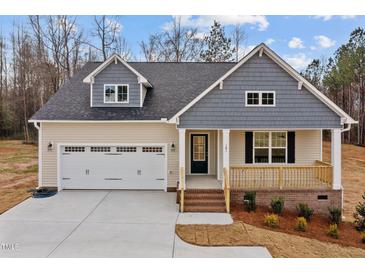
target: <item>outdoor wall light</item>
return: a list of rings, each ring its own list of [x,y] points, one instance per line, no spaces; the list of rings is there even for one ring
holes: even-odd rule
[[[47,147],[48,151],[52,151],[54,146],[53,143],[54,142],[49,142]]]
[[[175,144],[173,142],[171,145],[171,152],[174,152],[175,150]]]

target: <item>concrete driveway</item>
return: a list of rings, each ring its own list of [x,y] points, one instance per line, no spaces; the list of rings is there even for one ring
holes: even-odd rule
[[[271,257],[266,249],[261,247],[210,248],[202,248],[187,244],[174,235],[175,225],[179,216],[178,210],[175,202],[176,194],[156,191],[84,191],[63,191],[50,198],[36,199],[30,198],[0,216],[0,257],[171,257]],[[180,216],[183,220],[191,218],[188,214],[185,219]],[[227,215],[223,214],[227,220]]]

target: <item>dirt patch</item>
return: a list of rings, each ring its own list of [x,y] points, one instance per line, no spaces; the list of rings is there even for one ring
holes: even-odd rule
[[[260,245],[266,246],[273,257],[280,258],[365,258],[365,250],[363,249],[352,247],[346,247],[336,244],[319,241],[317,240],[289,234],[268,230],[245,224],[246,229],[249,234],[251,240],[256,242]]]
[[[14,206],[30,196],[28,190],[37,186],[37,172],[38,168],[37,163],[37,146],[34,145],[24,144],[20,141],[0,141],[0,214],[10,208]]]
[[[21,184],[10,187],[4,187],[0,188],[0,214],[13,207],[19,203],[31,196],[31,194],[29,190],[36,187],[36,185],[37,185],[35,181],[25,183]]]
[[[258,207],[255,212],[246,212],[241,208],[233,207],[231,213],[233,220],[263,228],[267,230],[283,232],[288,234],[300,236],[326,242],[330,242],[345,246],[351,246],[365,249],[365,245],[361,241],[360,233],[355,229],[352,223],[348,222],[342,222],[339,226],[339,236],[338,240],[327,235],[329,227],[329,220],[326,218],[318,215],[314,215],[308,225],[307,232],[302,232],[295,230],[296,220],[297,216],[296,213],[287,211],[282,214],[279,218],[279,228],[271,229],[264,225],[264,220],[265,216],[270,211],[265,207]]]
[[[362,147],[353,145],[343,144],[342,147],[342,182],[344,189],[344,215],[347,221],[353,221],[353,214],[355,207],[360,200],[361,202],[361,196],[365,191],[365,147]],[[331,156],[331,142],[323,142],[323,160],[330,162]]]
[[[188,243],[203,246],[248,246],[257,245],[256,243],[251,241],[247,231],[242,223],[237,222],[237,223],[226,225],[208,225],[204,224],[196,225],[186,225],[176,224],[176,234],[183,240]]]
[[[353,247],[344,247],[337,244],[322,242],[317,240],[264,229],[260,228],[240,222],[236,222],[228,225],[176,225],[176,234],[185,242],[201,246],[263,246],[267,247],[272,256],[278,258],[282,257],[287,258],[329,258],[336,257],[365,258],[365,250]]]

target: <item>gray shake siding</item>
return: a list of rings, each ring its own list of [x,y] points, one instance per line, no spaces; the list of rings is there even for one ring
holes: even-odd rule
[[[179,127],[184,128],[294,128],[340,128],[340,117],[307,90],[303,86],[302,90],[298,90],[298,82],[272,60],[264,54],[260,58],[257,54],[250,59],[233,73],[224,81],[222,90],[217,87],[210,92],[188,110],[180,116]],[[245,107],[245,91],[275,91],[276,95],[276,107]]]
[[[93,99],[92,106],[95,107],[140,107],[140,86],[137,80],[137,76],[122,64],[118,62],[118,64],[113,63],[108,66],[96,76],[93,86]],[[104,104],[104,84],[129,84],[129,103],[113,103]]]

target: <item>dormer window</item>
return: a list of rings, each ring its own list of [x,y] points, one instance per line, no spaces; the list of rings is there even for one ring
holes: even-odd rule
[[[275,106],[275,92],[273,91],[246,91],[245,105],[248,106]]]
[[[104,87],[104,103],[128,103],[129,101],[129,86],[126,84],[105,84]]]

